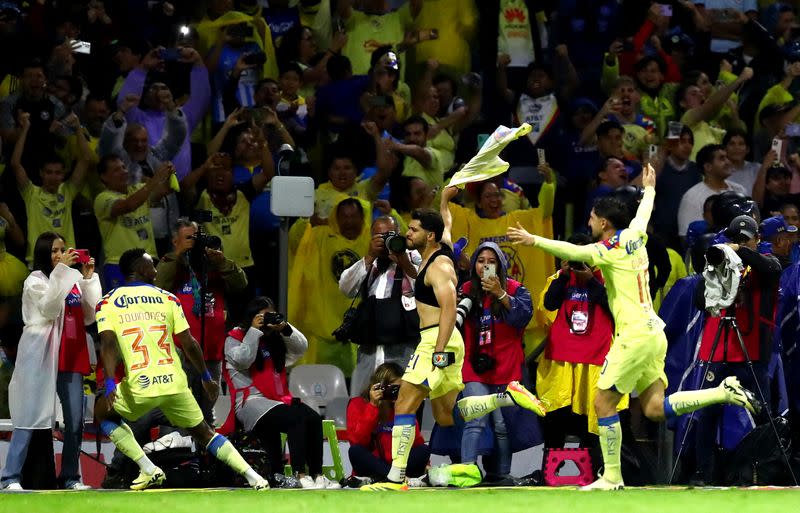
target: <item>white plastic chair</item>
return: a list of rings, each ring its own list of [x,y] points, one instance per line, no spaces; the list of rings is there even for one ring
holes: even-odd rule
[[[325,364],[314,364],[312,365],[301,365],[294,368],[289,375],[288,383],[291,394],[318,411],[325,407],[333,399],[338,397],[349,398],[344,373],[337,366]]]
[[[350,398],[336,397],[325,405],[325,419],[334,421],[335,427],[338,429],[346,429],[347,425],[346,419],[347,415],[347,408]]]

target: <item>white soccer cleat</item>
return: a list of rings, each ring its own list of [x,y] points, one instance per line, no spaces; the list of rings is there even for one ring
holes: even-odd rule
[[[600,476],[596,481],[588,485],[584,486],[579,489],[581,491],[591,491],[598,490],[605,491],[624,490],[624,482],[621,481],[617,483],[606,480],[604,477]]]
[[[753,393],[742,386],[737,378],[733,376],[730,376],[725,378],[719,386],[725,391],[729,403],[741,406],[745,408],[753,414],[758,414],[762,408],[761,402],[756,399]]]
[[[139,476],[134,480],[130,486],[130,489],[135,490],[143,490],[151,487],[160,485],[165,481],[166,477],[164,473],[160,468],[156,467],[154,472],[150,475],[140,470]]]

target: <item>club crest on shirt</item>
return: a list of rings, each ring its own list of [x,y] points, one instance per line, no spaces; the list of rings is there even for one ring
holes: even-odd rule
[[[339,279],[342,273],[360,259],[359,255],[351,249],[346,249],[336,252],[331,259],[331,269],[334,279],[338,282]]]

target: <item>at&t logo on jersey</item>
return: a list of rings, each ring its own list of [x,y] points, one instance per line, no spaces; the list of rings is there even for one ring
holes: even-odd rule
[[[170,374],[158,375],[151,378],[145,375],[140,375],[137,381],[141,389],[145,389],[151,385],[166,384],[174,382],[174,374]]]
[[[128,305],[145,304],[163,304],[164,302],[163,298],[158,296],[132,296],[122,295],[114,299],[114,305],[119,308],[127,308]]]

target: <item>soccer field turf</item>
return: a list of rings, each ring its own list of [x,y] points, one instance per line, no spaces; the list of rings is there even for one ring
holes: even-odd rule
[[[790,511],[800,505],[800,489],[629,489],[613,493],[596,492],[586,493],[571,489],[538,488],[484,489],[465,490],[414,490],[404,493],[391,492],[369,493],[355,491],[280,491],[258,492],[247,490],[158,490],[142,492],[53,492],[0,494],[0,512],[31,513],[71,512],[202,513],[254,513],[259,511],[302,513],[332,512],[355,513],[460,513],[464,512],[505,513],[521,512],[528,513],[560,512],[577,513],[629,513],[633,512],[728,513]]]

